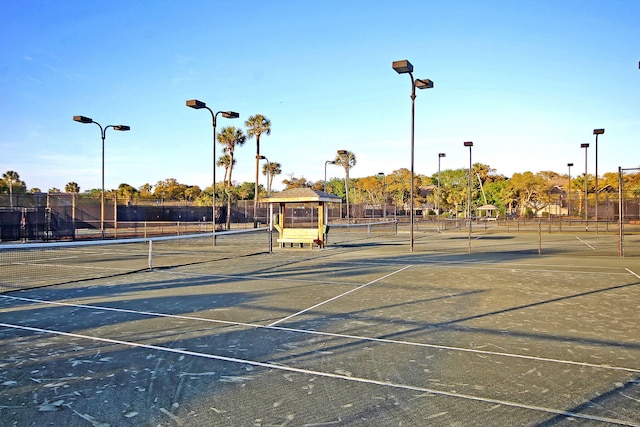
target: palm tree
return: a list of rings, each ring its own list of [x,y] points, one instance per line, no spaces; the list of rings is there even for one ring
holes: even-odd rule
[[[3,179],[9,186],[10,203],[10,207],[13,208],[13,188],[14,184],[19,185],[23,185],[26,189],[26,184],[22,183],[19,178],[19,174],[14,171],[10,170],[3,174]]]
[[[276,162],[269,162],[268,164],[264,164],[262,170],[262,174],[268,177],[268,184],[267,189],[268,195],[271,191],[273,179],[275,175],[280,175],[282,172],[281,168],[281,164]]]
[[[218,142],[224,147],[224,151],[229,157],[229,171],[226,177],[226,181],[228,185],[231,185],[232,171],[235,163],[234,156],[235,149],[237,146],[241,146],[245,143],[247,138],[241,129],[237,129],[233,126],[229,126],[221,129],[221,130],[217,135]]]
[[[259,113],[255,115],[251,116],[244,122],[247,129],[248,138],[256,137],[256,151],[255,188],[258,189],[259,173],[260,141],[260,137],[263,133],[270,136],[271,128],[271,121]],[[257,228],[257,215],[258,195],[258,191],[255,191],[254,198],[254,228]]]
[[[356,165],[356,157],[354,153],[349,151],[344,150],[340,150],[334,161],[338,165],[343,166],[345,170],[345,190],[347,213],[346,211],[348,224],[350,220],[349,205],[349,169]]]
[[[235,162],[234,153],[236,146],[241,146],[246,142],[246,137],[241,129],[237,129],[233,126],[229,126],[221,129],[221,130],[217,135],[218,142],[224,146],[224,151],[229,157],[229,174],[226,176],[227,180],[227,212],[226,225],[227,231],[230,227],[231,209],[231,193],[230,191],[233,166]]]
[[[218,159],[217,164],[218,167],[224,167],[225,171],[223,182],[225,182],[226,183],[229,170],[231,166],[231,159],[229,155],[228,154],[224,154]],[[236,163],[235,159],[234,161],[234,165]]]
[[[70,193],[79,193],[80,189],[79,185],[75,182],[70,182],[66,184],[65,188],[65,192]]]

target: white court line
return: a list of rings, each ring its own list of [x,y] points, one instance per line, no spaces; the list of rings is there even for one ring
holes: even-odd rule
[[[637,274],[631,270],[627,268],[625,268],[626,271],[633,275],[637,278],[640,279],[640,275]]]
[[[544,407],[494,399],[421,387],[349,376],[325,372],[291,367],[285,365],[262,362],[196,352],[153,345],[71,333],[10,324],[0,323],[0,327],[4,327],[40,333],[44,333],[64,336],[140,348],[205,358],[266,368],[274,370],[286,371],[362,383],[415,391],[437,395],[463,399],[512,407],[582,419],[635,427],[640,427],[640,425],[621,420],[584,414]]]
[[[0,294],[0,298],[50,305],[63,306],[141,315],[145,316],[160,317],[220,324],[231,326],[238,326],[256,329],[265,329],[288,332],[292,332],[310,335],[326,336],[334,338],[352,339],[357,341],[382,343],[447,350],[486,355],[490,355],[545,362],[596,368],[610,370],[640,373],[640,369],[630,368],[606,364],[598,364],[568,360],[492,351],[441,345],[363,336],[317,331],[294,328],[229,321],[180,315],[115,308],[104,306],[79,304],[50,301],[4,295]]]
[[[277,321],[273,322],[266,326],[273,326],[311,310],[328,303],[347,295],[386,278],[405,270],[411,267],[411,264],[400,269],[386,275],[378,278],[348,291],[333,297],[329,299],[307,308],[296,313],[290,315]]]
[[[592,246],[580,238],[581,237],[576,236],[577,239],[582,243],[588,247],[593,250],[595,250],[595,247]]]

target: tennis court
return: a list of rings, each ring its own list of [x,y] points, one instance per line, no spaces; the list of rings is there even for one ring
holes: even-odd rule
[[[214,249],[220,256],[147,269],[135,267],[117,274],[0,294],[0,416],[3,425],[134,426],[330,426],[517,425],[521,426],[608,425],[640,426],[640,258],[615,256],[616,236],[546,233],[541,244],[539,233],[474,233],[471,239],[462,231],[416,233],[415,252],[409,252],[408,233],[352,234],[342,229],[330,237],[330,246],[322,250],[283,249],[237,253],[222,243]],[[109,269],[129,263],[130,257],[112,248],[117,255],[105,262]],[[174,247],[160,257],[179,257]],[[264,233],[252,233],[259,243],[267,238]],[[67,263],[47,258],[48,267]],[[132,257],[145,258],[144,249]],[[634,236],[626,240],[632,249]]]

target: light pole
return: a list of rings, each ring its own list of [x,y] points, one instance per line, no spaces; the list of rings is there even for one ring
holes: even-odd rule
[[[468,191],[467,212],[467,216],[469,224],[468,231],[468,252],[471,253],[471,237],[472,231],[471,208],[471,185],[472,163],[472,152],[473,142],[469,141],[464,143],[464,147],[469,147],[469,161],[468,184]]]
[[[325,160],[324,171],[324,190],[325,194],[327,190],[327,164],[334,164],[335,166],[336,162],[335,161],[327,160],[326,162]]]
[[[73,116],[73,120],[80,123],[93,123],[99,126],[101,135],[102,145],[101,174],[101,217],[100,224],[102,239],[106,238],[105,237],[104,219],[105,213],[105,191],[104,176],[105,162],[104,147],[107,129],[112,128],[118,131],[129,131],[131,126],[123,125],[108,125],[103,128],[99,123],[92,120],[91,118],[83,116]]]
[[[338,155],[343,156],[345,164],[344,163],[345,173],[345,182],[346,204],[346,214],[347,224],[350,224],[349,195],[349,152],[346,150],[337,150]]]
[[[599,193],[598,180],[598,136],[605,133],[605,129],[594,129],[593,132],[596,138],[595,141],[595,196],[595,210],[596,230],[596,234],[598,234],[598,197]]]
[[[441,232],[440,222],[441,208],[441,195],[440,191],[441,187],[440,180],[440,176],[441,158],[446,157],[446,153],[439,153],[438,156],[438,181],[437,204],[437,228],[438,232]]]
[[[407,60],[400,60],[392,62],[392,67],[398,74],[409,74],[411,81],[411,128],[411,150],[410,169],[411,173],[410,198],[410,251],[413,252],[414,248],[414,138],[415,116],[415,108],[416,88],[423,89],[433,88],[434,86],[433,82],[428,79],[414,79],[412,72],[413,72],[413,65]]]
[[[212,161],[212,214],[213,236],[213,244],[215,247],[216,241],[215,237],[216,229],[216,211],[215,207],[216,191],[216,152],[215,148],[216,144],[216,127],[218,114],[222,114],[224,118],[234,119],[239,117],[239,113],[232,111],[219,111],[215,113],[205,104],[207,103],[194,99],[186,101],[186,106],[195,109],[205,109],[209,111],[212,117],[213,133],[213,139],[212,150],[213,154]],[[226,215],[230,215],[229,211]]]
[[[584,179],[585,183],[584,184],[585,206],[585,230],[588,231],[588,196],[587,173],[587,164],[588,166],[587,157],[587,149],[589,148],[589,144],[587,143],[582,143],[580,147],[585,149],[585,166]]]
[[[567,194],[568,194],[567,200],[568,208],[569,224],[571,224],[571,167],[575,166],[574,165],[573,163],[567,163],[568,169],[568,190]]]
[[[383,218],[387,219],[386,218],[386,200],[387,202],[386,193],[386,176],[383,172],[379,172],[377,175],[378,177],[382,177],[383,179]]]

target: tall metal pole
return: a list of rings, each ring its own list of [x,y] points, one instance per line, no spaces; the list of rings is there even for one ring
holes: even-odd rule
[[[415,223],[414,214],[415,209],[414,206],[414,138],[415,116],[415,83],[412,74],[410,74],[412,81],[411,104],[411,145],[410,168],[411,179],[410,190],[410,251],[414,252],[414,221]]]
[[[590,144],[586,143],[582,143],[580,147],[585,149],[585,163],[584,182],[585,180],[584,187],[585,201],[584,205],[585,213],[585,230],[588,231],[588,195],[587,172],[587,168],[588,164],[587,159],[587,150]]]
[[[335,164],[335,161],[327,160],[329,161],[325,161],[324,170],[324,190],[323,190],[326,194],[327,188],[327,164]]]
[[[471,186],[472,178],[471,180],[472,168],[472,150],[473,142],[464,142],[464,146],[469,147],[469,162],[468,181],[468,185],[467,218],[469,223],[468,232],[468,253],[471,253],[471,241],[472,229],[471,206]]]
[[[623,229],[623,182],[622,169],[620,166],[618,169],[618,188],[619,186],[618,195],[618,199],[619,223],[618,227],[619,231],[619,238],[618,253],[619,257],[624,257],[624,253],[623,236],[624,236]]]
[[[446,157],[446,153],[439,153],[438,156],[438,182],[437,205],[437,232],[441,232],[440,222],[441,210],[441,193],[440,191],[441,187],[440,174],[441,162],[441,158]]]
[[[213,238],[213,246],[216,246],[216,210],[215,206],[216,192],[216,130],[217,115],[221,113],[224,118],[239,118],[239,113],[232,111],[219,111],[215,113],[203,102],[195,99],[186,101],[186,106],[195,109],[204,109],[208,110],[212,118],[213,133],[212,154],[212,220],[213,230],[212,234]],[[227,211],[227,215],[231,214]]]
[[[598,177],[598,137],[600,134],[604,134],[605,129],[594,129],[593,132],[596,138],[595,143],[595,202],[595,209],[596,231],[596,235],[598,232],[598,198],[599,194]]]
[[[106,132],[108,128],[112,128],[118,131],[129,131],[131,126],[123,125],[108,125],[103,128],[99,123],[88,117],[82,116],[73,116],[73,120],[80,123],[92,123],[97,125],[100,129],[102,145],[101,166],[101,215],[100,224],[102,239],[105,239],[104,217],[105,193],[104,175],[105,163],[105,144]]]
[[[568,208],[569,224],[571,224],[571,167],[575,164],[571,163],[567,163],[568,169],[568,173],[567,202]]]
[[[100,224],[102,239],[106,238],[105,237],[104,219],[105,215],[105,149],[106,127],[103,131],[102,127],[97,123],[99,127],[100,126],[101,132],[102,145],[101,168],[101,215]]]
[[[411,94],[411,101],[412,105],[411,110],[411,161],[410,210],[410,251],[413,252],[414,248],[414,165],[414,137],[415,111],[416,86],[420,89],[427,89],[435,87],[433,83],[430,79],[414,79],[412,72],[413,68],[412,64],[407,60],[402,60],[392,62],[392,67],[398,74],[409,74],[411,81],[411,85],[412,89]]]

